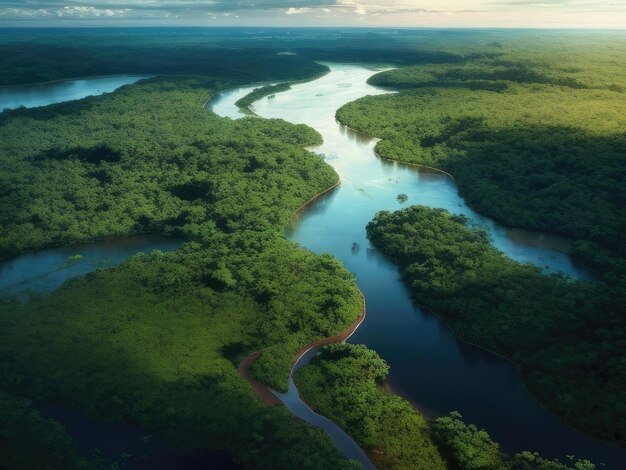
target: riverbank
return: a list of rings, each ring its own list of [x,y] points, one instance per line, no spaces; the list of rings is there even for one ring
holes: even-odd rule
[[[305,354],[315,348],[330,344],[342,342],[350,338],[362,323],[366,316],[366,307],[365,298],[361,292],[360,294],[363,304],[363,313],[345,330],[333,336],[313,341],[305,345],[298,350],[293,357],[290,375],[293,375],[294,369]],[[282,403],[271,389],[252,378],[249,370],[253,363],[262,354],[263,350],[258,350],[245,357],[238,365],[238,371],[241,376],[251,384],[256,394],[262,401],[268,405],[273,405]]]
[[[342,261],[357,277],[358,284],[369,302],[367,319],[354,334],[353,340],[378,352],[391,366],[389,383],[412,403],[422,403],[434,414],[445,415],[451,410],[459,410],[467,421],[487,430],[504,447],[516,450],[537,450],[547,457],[564,459],[574,448],[579,455],[610,463],[620,461],[620,453],[609,446],[590,438],[567,426],[538,404],[520,384],[519,375],[509,362],[457,340],[438,318],[421,309],[413,303],[399,277],[397,268],[379,252],[369,249],[364,228],[380,210],[393,211],[398,209],[397,194],[407,194],[411,203],[443,208],[467,216],[475,225],[489,227],[494,245],[513,259],[563,272],[574,278],[586,278],[586,273],[565,254],[552,248],[553,243],[542,234],[528,233],[523,242],[509,236],[508,229],[473,211],[460,196],[452,178],[439,176],[429,172],[420,174],[414,169],[401,163],[392,165],[374,154],[374,139],[364,139],[357,133],[349,132],[335,120],[336,108],[367,95],[384,93],[364,83],[371,72],[354,65],[331,65],[331,73],[319,80],[276,95],[275,99],[258,101],[255,105],[256,114],[268,119],[282,119],[312,127],[324,136],[324,144],[313,149],[317,153],[331,156],[326,160],[341,175],[342,185],[332,197],[301,213],[289,234],[289,239],[317,253],[330,253]],[[220,107],[225,110],[234,96],[226,96]],[[362,250],[349,250],[354,242],[362,246]]]

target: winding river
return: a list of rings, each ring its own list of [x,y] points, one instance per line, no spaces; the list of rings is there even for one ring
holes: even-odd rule
[[[568,427],[544,409],[526,392],[516,371],[509,363],[491,354],[456,340],[449,329],[434,316],[414,306],[400,280],[396,267],[369,246],[365,236],[365,226],[377,211],[398,209],[397,194],[404,193],[409,196],[408,204],[422,204],[464,214],[491,230],[494,245],[514,259],[535,264],[549,271],[560,271],[576,278],[591,278],[590,274],[565,255],[569,241],[560,238],[504,227],[472,211],[458,195],[454,181],[441,173],[416,169],[377,158],[373,150],[376,141],[337,124],[334,113],[342,105],[366,95],[382,94],[388,92],[367,85],[366,80],[379,70],[362,66],[330,64],[331,72],[318,80],[293,86],[292,90],[255,102],[254,111],[264,118],[281,118],[294,123],[304,123],[318,130],[324,136],[324,144],[314,150],[339,172],[343,185],[314,203],[295,221],[288,234],[290,239],[318,253],[327,252],[337,256],[357,277],[357,281],[367,300],[368,316],[350,340],[373,347],[391,365],[390,388],[412,402],[429,417],[457,410],[462,412],[466,420],[485,428],[507,450],[537,450],[546,456],[564,459],[567,453],[606,463],[606,468],[620,468],[626,460],[626,451],[596,440]],[[83,275],[98,268],[117,265],[137,251],[174,250],[181,242],[148,236],[69,248],[61,248],[25,255],[0,265],[0,294],[27,295],[27,291],[50,291],[67,279]],[[40,106],[107,92],[143,77],[126,76],[88,79],[33,86],[0,88],[0,110],[22,106]],[[301,401],[293,381],[289,393],[279,396],[294,414],[329,432],[336,445],[346,456],[360,460],[367,469],[373,467],[353,440],[331,421],[316,414]],[[219,94],[211,103],[212,110],[220,115],[233,118],[244,117],[233,103],[255,87],[246,87]],[[307,363],[314,354],[314,349],[298,361],[293,370]],[[60,410],[54,417],[67,422],[66,411]],[[352,243],[357,242],[362,248],[353,251]]]
[[[413,305],[395,266],[370,246],[365,234],[365,226],[379,210],[394,210],[402,207],[395,198],[400,192],[408,195],[408,204],[421,204],[463,214],[490,230],[494,245],[513,259],[534,264],[550,272],[562,272],[574,278],[589,279],[591,274],[571,260],[566,253],[569,242],[562,238],[505,227],[472,211],[458,194],[454,181],[446,175],[380,159],[373,153],[376,140],[351,131],[335,121],[335,111],[344,104],[364,96],[389,93],[366,84],[366,80],[381,69],[355,65],[328,64],[332,70],[328,75],[308,83],[294,85],[291,90],[256,102],[252,111],[264,118],[278,118],[311,126],[323,135],[324,144],[315,149],[341,176],[341,186],[309,206],[288,231],[289,239],[317,253],[328,252],[339,258],[357,277],[358,284],[367,299],[367,317],[350,341],[363,343],[378,352],[392,367],[388,383],[392,390],[409,400],[427,416],[438,416],[458,409],[467,421],[484,427],[506,451],[532,450],[566,462],[567,453],[605,463],[607,468],[619,468],[626,460],[626,451],[585,435],[566,425],[546,410],[526,391],[516,370],[509,362],[487,352],[456,340],[449,328],[435,316]],[[290,392],[279,397],[298,416],[326,430],[337,443],[337,430],[318,418],[300,399],[292,381]],[[246,87],[221,93],[210,102],[210,109],[219,115],[232,118],[244,117],[233,103],[255,88]],[[313,351],[298,362],[295,369],[309,361]],[[347,456],[353,455],[337,445]],[[352,249],[354,241],[361,249]]]

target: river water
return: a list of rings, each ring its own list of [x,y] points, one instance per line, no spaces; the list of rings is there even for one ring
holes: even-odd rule
[[[288,235],[291,240],[317,253],[332,253],[356,274],[358,285],[366,297],[368,316],[350,340],[376,350],[392,367],[388,383],[393,390],[413,403],[429,416],[438,416],[458,409],[467,421],[483,427],[507,451],[533,450],[565,462],[567,453],[605,463],[607,468],[619,468],[626,460],[626,451],[585,435],[564,424],[540,405],[525,389],[519,375],[510,363],[494,355],[456,340],[448,327],[435,316],[413,305],[395,266],[370,246],[365,233],[365,226],[379,210],[396,210],[403,206],[395,199],[400,192],[408,195],[407,203],[441,208],[470,217],[473,222],[489,229],[495,246],[513,259],[534,264],[550,272],[562,272],[574,278],[589,279],[591,274],[571,260],[566,253],[569,243],[566,239],[502,226],[472,210],[458,194],[454,181],[446,175],[380,159],[373,153],[376,140],[352,131],[336,123],[335,111],[344,104],[364,96],[388,93],[366,84],[366,80],[380,70],[366,66],[329,64],[331,73],[314,81],[293,86],[291,90],[256,102],[252,111],[264,118],[278,118],[311,126],[322,134],[325,143],[313,151],[322,155],[341,177],[341,186],[306,209],[289,230]],[[211,102],[211,110],[219,115],[234,118],[244,117],[233,103],[255,87],[248,87],[222,93]],[[291,400],[297,401],[297,390],[291,389]],[[361,248],[352,249],[355,241]]]
[[[49,105],[55,103],[81,99],[90,96],[111,92],[124,85],[134,83],[146,77],[142,76],[111,76],[62,81],[46,84],[0,87],[0,111],[7,109],[12,109],[22,106],[29,108]]]
[[[176,250],[183,244],[183,240],[173,239],[157,235],[141,235],[123,239],[109,240],[74,246],[48,249],[22,255],[7,261],[0,263],[0,295],[11,295],[16,296],[21,300],[27,300],[31,292],[49,292],[59,287],[67,280],[83,276],[98,269],[105,269],[114,267],[121,264],[131,256],[139,252],[149,253],[156,249],[164,252]]]

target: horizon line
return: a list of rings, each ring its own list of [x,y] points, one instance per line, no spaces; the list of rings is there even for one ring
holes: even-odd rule
[[[247,28],[270,29],[368,29],[391,30],[552,30],[556,31],[561,30],[604,31],[608,30],[617,31],[626,31],[626,26],[510,26],[459,26],[455,25],[445,26],[396,26],[392,25],[386,26],[365,26],[343,25],[321,26],[299,25],[290,26],[266,25],[155,25],[138,24],[134,25],[38,25],[30,24],[5,26],[0,23],[0,30],[5,29],[132,29],[148,29],[152,28],[169,29],[199,28],[208,29],[243,29]]]

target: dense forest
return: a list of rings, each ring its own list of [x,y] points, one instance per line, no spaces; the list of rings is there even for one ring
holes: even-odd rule
[[[255,370],[256,378],[279,389],[285,388],[293,354],[302,344],[341,331],[361,314],[361,300],[352,276],[333,257],[312,255],[285,240],[282,231],[291,214],[305,201],[337,181],[337,174],[320,159],[302,148],[319,142],[320,136],[308,127],[252,118],[234,121],[212,115],[201,107],[210,94],[233,83],[223,79],[190,78],[148,80],[105,96],[30,110],[20,109],[0,114],[1,255],[6,258],[29,250],[140,233],[159,233],[185,237],[191,241],[176,253],[137,256],[117,269],[97,272],[82,280],[70,281],[52,294],[35,296],[25,305],[6,297],[1,304],[0,362],[3,426],[2,462],[21,469],[46,461],[51,468],[81,467],[85,457],[72,454],[71,441],[54,422],[41,418],[25,399],[71,405],[100,420],[139,422],[147,431],[164,436],[179,449],[218,448],[228,449],[239,463],[262,468],[278,468],[294,464],[306,468],[351,468],[322,432],[297,421],[283,407],[264,407],[235,369],[240,359],[254,350],[265,349]],[[27,414],[29,418],[19,442],[9,426]]]
[[[295,379],[303,396],[317,411],[330,418],[352,435],[368,454],[375,465],[380,469],[421,468],[440,470],[446,468],[442,458],[431,440],[426,421],[409,403],[397,396],[389,394],[379,387],[387,376],[389,367],[375,352],[361,345],[341,344],[326,347],[321,355],[315,358],[311,364],[299,370]]]
[[[454,62],[462,61],[463,57],[457,53],[444,51],[422,45],[421,38],[411,34],[399,36],[394,32],[366,29],[344,30],[313,29],[299,30],[275,29],[270,34],[255,28],[184,28],[180,29],[164,28],[115,29],[99,28],[95,30],[72,29],[55,31],[45,30],[0,30],[0,86],[47,82],[80,77],[122,74],[176,75],[188,74],[239,79],[249,83],[253,81],[270,81],[306,79],[327,69],[314,60],[404,64]]]
[[[533,452],[521,452],[512,456],[502,452],[486,431],[465,423],[458,411],[435,419],[427,423],[415,408],[405,400],[386,391],[381,387],[390,368],[376,353],[362,345],[342,344],[327,346],[311,363],[298,371],[296,381],[303,396],[314,408],[331,418],[349,432],[367,452],[377,468],[397,470],[401,469],[526,470],[592,470],[596,467],[586,460],[577,460],[567,464],[545,459]]]
[[[219,118],[202,109],[202,104],[220,82],[205,79],[154,80],[126,87],[111,95],[29,110],[14,110],[0,115],[0,257],[7,257],[24,251],[134,233],[183,233],[191,237],[208,240],[216,233],[277,230],[301,203],[338,180],[336,174],[320,158],[313,158],[302,147],[320,142],[320,136],[310,128],[252,118],[234,121]]]
[[[626,124],[626,99],[620,90],[623,86],[621,73],[616,73],[612,84],[601,74],[596,81],[578,79],[576,75],[545,67],[534,67],[523,61],[498,60],[471,62],[461,67],[437,66],[399,69],[374,76],[371,82],[378,85],[397,86],[406,90],[398,94],[363,98],[340,109],[337,114],[340,121],[350,126],[382,138],[375,149],[382,157],[442,169],[455,177],[461,193],[472,206],[508,225],[557,233],[576,239],[593,241],[624,257],[622,244],[626,218],[626,202],[622,188],[626,173],[626,141],[623,130]]]
[[[448,321],[459,337],[510,358],[518,367],[529,387],[538,398],[570,423],[588,432],[623,445],[626,434],[626,416],[624,412],[626,372],[624,368],[626,345],[623,332],[626,327],[623,296],[604,282],[573,281],[560,275],[544,275],[539,268],[509,259],[490,244],[489,235],[484,229],[469,226],[466,217],[451,214],[444,210],[414,206],[394,213],[380,212],[366,228],[371,243],[397,263],[416,303],[430,309]]]
[[[239,462],[255,468],[285,468],[296,464],[304,468],[349,468],[324,433],[294,419],[284,407],[267,407],[258,400],[236,369],[239,360],[252,351],[271,346],[268,372],[286,381],[295,348],[316,337],[323,337],[346,326],[358,313],[361,298],[355,296],[353,279],[338,262],[328,257],[317,257],[284,241],[266,238],[253,248],[229,251],[227,244],[214,243],[209,249],[193,243],[172,254],[154,253],[133,258],[120,268],[91,274],[84,280],[69,281],[59,290],[21,305],[7,300],[2,304],[0,354],[1,381],[8,398],[2,401],[3,413],[11,413],[17,396],[80,408],[91,417],[108,421],[139,422],[148,433],[160,434],[179,449],[222,448],[229,450]],[[21,469],[37,456],[39,464],[50,461],[50,468],[67,468],[61,449],[50,448],[49,440],[67,441],[58,430],[40,431],[40,420],[32,409],[28,413],[37,428],[29,427],[28,446],[2,447],[3,460]],[[268,375],[267,382],[279,380]]]

